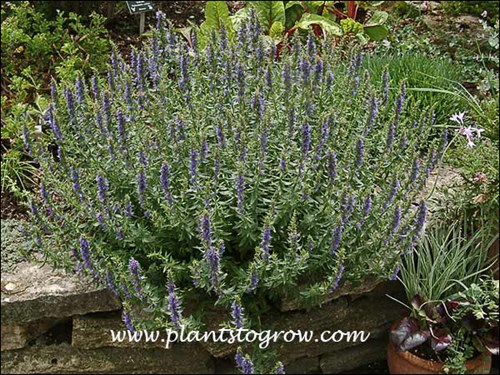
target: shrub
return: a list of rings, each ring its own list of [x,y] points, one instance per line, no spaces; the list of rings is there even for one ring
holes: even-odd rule
[[[499,11],[497,4],[491,1],[443,1],[441,3],[445,11],[453,15],[468,14],[479,16],[486,11],[489,18],[493,20],[498,19]]]
[[[75,79],[79,72],[88,74],[94,70],[101,71],[105,70],[111,43],[105,38],[106,32],[103,26],[104,18],[96,14],[91,14],[89,26],[83,23],[81,17],[73,13],[66,16],[60,11],[54,20],[47,20],[42,12],[38,12],[28,1],[17,4],[2,2],[2,39],[1,48],[2,70],[2,100],[1,104],[2,116],[2,192],[10,192],[19,197],[30,183],[33,167],[27,155],[23,153],[23,125],[29,133],[35,133],[36,125],[35,120],[46,106],[51,75],[58,79]]]
[[[252,20],[232,45],[223,30],[202,49],[182,43],[159,14],[158,27],[145,51],[133,51],[129,64],[114,52],[106,81],[77,79],[55,87],[54,99],[44,117],[44,136],[29,145],[40,166],[40,192],[30,201],[33,229],[30,235],[50,261],[89,274],[120,296],[127,307],[126,323],[142,327],[192,325],[195,321],[178,311],[180,300],[196,302],[198,312],[204,300],[228,308],[239,301],[251,311],[264,311],[272,301],[286,295],[311,303],[348,280],[359,282],[371,274],[383,278],[394,277],[401,255],[412,249],[422,230],[427,206],[417,198],[429,174],[438,161],[444,143],[433,135],[441,133],[432,123],[432,114],[406,107],[405,82],[394,100],[388,100],[388,82],[374,86],[362,71],[363,55],[355,54],[348,61],[326,42],[318,46],[311,35],[306,46],[295,41],[279,62]],[[146,308],[143,312],[131,311],[134,305]],[[55,242],[50,248],[44,246],[48,237]]]
[[[453,92],[460,92],[460,84],[463,80],[463,75],[460,68],[449,59],[435,57],[431,59],[423,53],[416,52],[412,53],[407,52],[402,54],[374,55],[367,57],[365,67],[370,73],[377,85],[382,81],[384,69],[388,70],[393,82],[392,92],[397,91],[397,83],[404,79],[409,89],[407,101],[414,107],[427,108],[435,108],[436,122],[441,124],[448,120],[450,114],[462,109],[468,104],[466,100],[453,94]],[[410,89],[430,89],[429,91],[414,91]]]

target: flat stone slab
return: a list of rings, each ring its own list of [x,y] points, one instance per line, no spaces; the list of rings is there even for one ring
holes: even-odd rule
[[[62,318],[102,311],[113,311],[121,308],[121,304],[108,289],[99,288],[91,281],[82,277],[55,270],[47,265],[41,266],[27,262],[18,264],[14,274],[1,274],[1,324],[20,323],[25,323],[46,318]]]
[[[138,342],[129,340],[128,332],[124,324],[121,319],[121,314],[109,313],[106,314],[100,313],[81,316],[76,316],[73,318],[72,341],[72,346],[77,348],[86,349],[95,349],[105,347],[136,348],[144,348],[148,349],[159,348],[164,348],[167,344],[166,334],[160,335],[157,340],[147,342],[146,337],[142,336]],[[127,332],[124,340],[117,340],[113,341],[111,330],[118,334]],[[169,343],[169,347],[177,344],[175,343]]]
[[[370,334],[369,339],[382,339],[387,336],[391,324],[405,313],[406,309],[386,296],[387,294],[399,299],[404,298],[404,292],[400,284],[395,281],[386,281],[379,284],[369,293],[351,298],[351,296],[344,296],[308,312],[300,310],[287,313],[279,313],[262,316],[262,325],[276,332],[280,331],[297,330],[304,332],[313,330],[315,339],[324,331],[335,332],[363,331]],[[346,349],[350,347],[362,347],[365,343],[346,340],[338,342],[324,342],[313,340],[309,342],[300,342],[296,340],[289,342],[280,341],[270,344],[270,348],[276,350],[280,354],[279,358],[285,363],[290,363],[304,357],[313,357]]]
[[[1,372],[8,374],[79,373],[93,374],[102,373],[120,373],[129,374],[138,373],[142,374],[149,373],[191,374],[214,374],[214,362],[212,357],[198,346],[194,344],[185,345],[181,344],[175,346],[168,350],[162,349],[105,348],[85,350],[72,347],[68,344],[40,346],[34,346],[19,350],[1,352]]]
[[[1,324],[1,351],[19,349],[24,347],[32,340],[43,334],[55,325],[59,320],[47,319],[43,319],[38,321],[34,321],[26,324]]]
[[[373,278],[368,278],[358,285],[354,285],[348,281],[344,283],[338,288],[332,291],[330,291],[325,295],[321,301],[320,305],[330,302],[341,297],[351,295],[364,294],[369,292],[375,289],[384,280]],[[279,308],[281,312],[300,310],[305,309],[302,302],[299,300],[285,296],[280,300]]]
[[[363,344],[334,353],[321,356],[320,361],[320,367],[323,374],[336,374],[352,370],[357,368],[377,361],[385,360],[387,353],[386,354],[387,339],[380,339],[378,340],[371,340]]]

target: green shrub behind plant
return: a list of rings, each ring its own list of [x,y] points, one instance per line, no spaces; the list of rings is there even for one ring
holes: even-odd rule
[[[464,99],[448,93],[433,91],[413,91],[412,88],[443,90],[459,92],[463,77],[460,66],[445,58],[433,57],[420,53],[407,52],[403,54],[373,55],[367,57],[365,67],[370,74],[375,83],[380,83],[383,78],[383,74],[386,68],[393,82],[399,82],[405,78],[409,89],[408,98],[410,105],[416,110],[434,107],[437,123],[444,124],[450,115],[467,107],[467,103]],[[399,86],[393,83],[390,90],[396,95]]]
[[[2,84],[1,100],[2,122],[2,192],[11,192],[20,197],[27,185],[32,172],[32,167],[23,151],[23,126],[27,127],[27,132],[33,135],[35,131],[36,119],[46,107],[51,76],[57,79],[75,79],[78,74],[90,75],[93,71],[104,72],[109,57],[110,43],[106,37],[107,32],[103,26],[104,18],[96,14],[91,14],[89,26],[83,23],[81,17],[71,12],[68,16],[60,12],[54,20],[47,20],[44,14],[35,10],[34,6],[28,2],[10,3],[2,2],[2,33],[1,48],[2,72],[1,76]]]
[[[441,4],[445,11],[453,15],[469,14],[479,16],[486,11],[490,19],[494,20],[498,19],[499,14],[499,10],[498,3],[494,1],[442,1]]]

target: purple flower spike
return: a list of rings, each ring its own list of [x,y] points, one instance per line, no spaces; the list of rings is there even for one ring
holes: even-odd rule
[[[119,297],[119,294],[114,283],[112,276],[109,270],[107,270],[106,273],[106,278],[108,287],[116,297]]]
[[[328,162],[328,171],[330,179],[330,180],[333,184],[337,175],[337,158],[336,153],[334,153],[330,151],[329,150],[327,154]]]
[[[199,230],[201,240],[204,241],[207,246],[207,247],[211,247],[212,243],[211,228],[211,224],[209,215],[206,212],[202,217],[200,221],[200,225]]]
[[[379,104],[378,100],[374,95],[371,100],[370,113],[367,121],[367,125],[365,130],[365,134],[369,134],[368,133],[371,129],[375,123],[376,117],[377,117]]]
[[[356,146],[357,156],[356,163],[357,167],[360,167],[363,163],[364,158],[365,138],[363,137],[359,139]]]
[[[425,222],[427,209],[426,205],[424,201],[421,201],[420,205],[419,206],[419,210],[416,228],[415,235],[416,239],[421,235]]]
[[[180,303],[175,293],[175,285],[171,280],[168,284],[168,306],[170,318],[175,327],[180,328],[182,316]]]
[[[124,323],[127,329],[132,332],[135,332],[135,329],[133,325],[130,317],[127,311],[124,310],[122,316],[122,320]]]
[[[415,184],[417,180],[419,172],[420,162],[418,158],[417,158],[414,163],[412,171],[411,180],[411,184]]]
[[[396,104],[396,115],[399,119],[400,114],[401,115],[403,107],[405,101],[406,93],[406,85],[404,81],[401,86],[400,93],[397,99]]]
[[[390,127],[388,129],[386,141],[386,146],[387,152],[390,152],[392,149],[393,142],[394,142],[396,126],[395,123],[391,123]]]
[[[108,182],[105,177],[101,176],[103,175],[98,174],[96,177],[96,181],[98,189],[98,193],[99,199],[104,208],[105,206],[106,208],[106,203],[107,201],[106,196],[106,192],[109,188],[109,186]]]
[[[398,264],[396,268],[393,273],[389,276],[389,280],[391,281],[396,280],[398,275],[400,271],[400,265],[398,261]]]
[[[276,369],[275,374],[282,375],[280,374],[285,374],[285,368],[283,363],[281,362],[279,362]]]
[[[262,233],[260,246],[262,251],[261,255],[263,259],[267,261],[269,260],[270,252],[271,233],[269,225],[266,225],[263,233]]]
[[[190,155],[190,177],[189,181],[191,185],[195,185],[196,183],[197,170],[198,160],[198,152],[196,150],[190,149],[189,153]]]
[[[76,79],[75,83],[76,95],[78,104],[83,104],[84,98],[83,82],[82,81],[79,75]]]
[[[73,183],[73,188],[74,190],[77,194],[81,202],[83,202],[84,199],[83,194],[81,190],[81,185],[80,187],[78,172],[72,167],[70,167],[71,179]]]
[[[334,290],[338,288],[345,269],[343,263],[341,263],[339,267],[339,269],[334,281],[332,289]]]
[[[396,195],[400,187],[400,184],[399,179],[396,178],[393,185],[392,189],[390,193],[387,202],[383,205],[384,209],[385,209],[393,202]]]
[[[218,286],[219,280],[218,276],[220,271],[220,254],[214,246],[210,246],[206,252],[205,256],[207,263],[209,267],[211,282],[213,291],[218,291]]]
[[[252,270],[252,274],[249,287],[246,290],[247,293],[249,293],[256,289],[258,285],[259,281],[257,269]]]
[[[144,196],[147,186],[146,177],[144,173],[140,172],[137,176],[137,188],[139,199],[141,206],[143,206],[145,201],[145,196]]]
[[[238,368],[244,374],[254,374],[254,365],[252,361],[246,357],[243,357],[238,351],[235,356],[235,360]]]
[[[311,137],[311,126],[305,123],[302,127],[302,150],[303,158],[306,159],[308,155],[310,149]]]
[[[162,164],[161,168],[160,169],[160,180],[162,188],[165,198],[170,206],[172,205],[173,201],[172,195],[170,189],[170,181],[171,177],[170,168],[168,164]]]
[[[129,271],[132,277],[132,282],[136,291],[141,298],[142,298],[142,290],[140,286],[141,278],[140,272],[140,268],[139,264],[134,258],[130,258],[129,263]]]
[[[400,224],[402,211],[400,207],[397,207],[394,214],[394,218],[392,228],[392,233],[395,234]]]
[[[90,246],[88,241],[82,237],[80,237],[80,253],[85,267],[89,270],[93,270],[92,263],[90,256]]]
[[[233,301],[231,306],[232,310],[231,315],[233,319],[233,322],[232,322],[235,327],[235,328],[239,329],[244,327],[244,320],[243,309],[241,305],[236,301]]]
[[[330,253],[331,255],[335,255],[340,245],[342,238],[343,227],[340,225],[341,226],[336,226],[332,231],[332,244]]]
[[[47,117],[47,121],[55,137],[59,140],[63,140],[63,137],[59,127],[58,126],[53,112],[53,108],[51,104],[48,110]]]
[[[262,93],[260,91],[258,95],[259,112],[259,116],[261,121],[263,121],[265,113],[265,106],[264,97]]]

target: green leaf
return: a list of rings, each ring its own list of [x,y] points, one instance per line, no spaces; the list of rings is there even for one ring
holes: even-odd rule
[[[192,27],[188,26],[189,27],[178,28],[174,30],[180,33],[181,33],[188,42],[191,47],[192,47],[191,34]]]
[[[248,7],[244,7],[236,12],[234,15],[228,17],[231,21],[233,26],[236,30],[240,28],[241,24],[243,21],[248,19],[249,18],[250,10]]]
[[[388,17],[388,13],[383,11],[375,11],[370,19],[365,23],[365,27],[377,26],[382,25],[387,21]]]
[[[229,10],[227,5],[225,1],[208,1],[206,5],[205,12],[205,20],[200,26],[198,35],[201,49],[204,46],[210,35],[213,30],[217,33],[219,33],[222,25],[224,27],[230,40],[234,34],[234,29],[231,20],[229,16]]]
[[[378,26],[369,26],[371,27],[366,26],[364,27],[364,31],[371,39],[375,41],[379,41],[385,39],[387,36],[389,32],[387,28],[385,26],[381,25],[376,25]]]
[[[248,3],[256,10],[259,21],[261,25],[265,31],[269,31],[275,22],[280,22],[284,25],[286,21],[285,17],[285,9],[284,5],[282,1],[249,1]]]
[[[296,5],[300,5],[298,6],[302,7],[302,5],[301,1],[288,1],[285,5],[285,10],[286,10]]]
[[[284,30],[284,26],[282,22],[278,21],[275,21],[269,31],[269,36],[273,38],[281,38],[283,34]]]
[[[326,33],[337,36],[342,36],[342,30],[340,26],[334,22],[322,16],[308,13],[305,13],[300,20],[296,25],[296,27],[306,30],[308,30],[311,25],[319,25]]]
[[[225,1],[210,1],[206,3],[205,14],[205,19],[204,23],[209,29],[214,29],[218,32],[223,25],[227,29],[230,24],[232,27],[231,22],[229,16],[229,10],[227,5]]]
[[[299,4],[295,4],[300,2],[297,1],[293,1],[289,3],[288,2],[285,10],[286,20],[285,26],[286,30],[287,30],[291,29],[302,16],[304,14],[304,10],[302,6]],[[291,3],[296,3],[289,6],[288,5]]]

